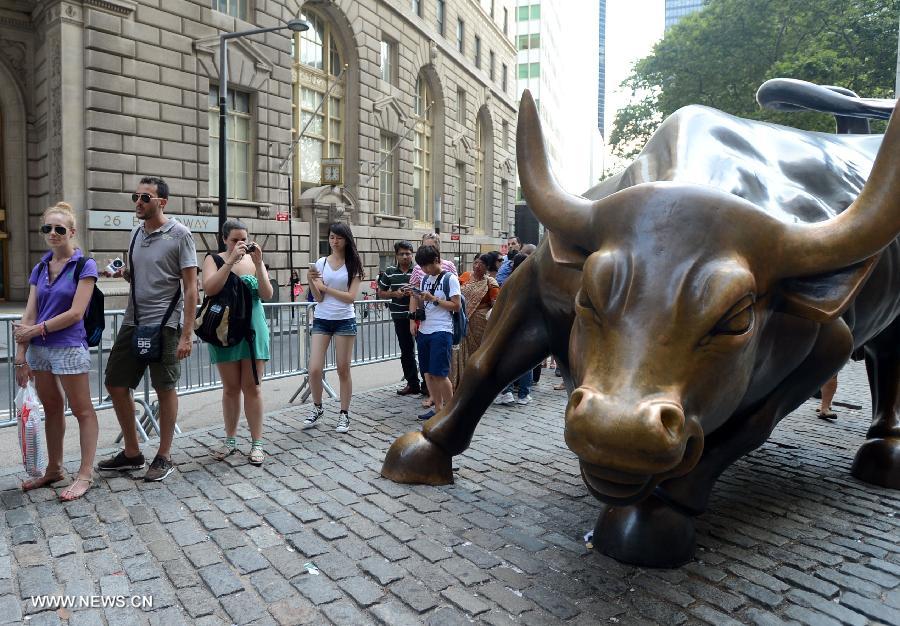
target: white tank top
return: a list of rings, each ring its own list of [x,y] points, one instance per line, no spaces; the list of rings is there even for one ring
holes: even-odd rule
[[[355,318],[353,305],[344,303],[330,293],[325,295],[323,301],[316,305],[314,311],[314,317],[318,319],[341,320]],[[343,291],[347,291],[349,287],[346,263],[336,270],[332,270],[324,256],[315,263],[322,277],[324,282],[327,287]]]

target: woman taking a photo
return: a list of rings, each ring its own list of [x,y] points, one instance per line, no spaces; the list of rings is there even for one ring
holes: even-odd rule
[[[466,336],[452,353],[450,379],[455,390],[458,385],[468,357],[481,345],[488,318],[488,313],[491,309],[499,293],[500,287],[496,280],[488,274],[488,265],[493,260],[487,253],[478,257],[473,266],[473,271],[464,273],[460,278],[462,299],[469,322]]]
[[[222,405],[226,435],[223,444],[213,450],[212,455],[220,461],[238,451],[236,440],[242,394],[244,411],[251,435],[250,463],[259,466],[264,460],[262,433],[263,427],[263,405],[260,387],[257,380],[262,378],[266,361],[270,358],[268,329],[261,300],[273,298],[273,290],[259,244],[249,241],[247,227],[238,220],[228,220],[223,225],[222,236],[226,249],[223,253],[206,255],[203,265],[203,288],[207,296],[214,296],[222,290],[231,273],[235,274],[252,293],[251,326],[254,332],[252,354],[248,339],[228,348],[208,344],[211,362],[217,366],[223,385]],[[257,379],[253,375],[252,360],[256,360]]]
[[[75,216],[70,205],[61,202],[44,211],[41,231],[50,249],[32,271],[28,301],[21,322],[15,327],[16,351],[15,364],[17,383],[24,387],[30,378],[34,378],[38,396],[44,408],[48,463],[44,476],[26,481],[21,485],[24,491],[49,486],[65,478],[63,467],[64,414],[66,400],[79,424],[81,453],[81,465],[73,482],[58,495],[62,501],[70,501],[82,497],[94,483],[92,471],[98,438],[98,423],[91,399],[89,376],[91,361],[83,320],[98,274],[96,262],[91,258],[79,263],[83,256],[81,250],[73,246],[76,229]],[[80,274],[75,276],[76,268],[80,265]]]
[[[341,433],[349,431],[349,408],[352,392],[350,363],[356,332],[356,320],[353,305],[363,274],[363,267],[349,226],[343,223],[333,223],[329,228],[329,244],[332,254],[321,258],[309,268],[309,280],[311,291],[317,303],[315,307],[309,363],[309,379],[314,408],[303,424],[302,429],[314,428],[324,413],[322,406],[323,376],[327,349],[334,336],[337,371],[340,385],[340,412],[335,431]]]

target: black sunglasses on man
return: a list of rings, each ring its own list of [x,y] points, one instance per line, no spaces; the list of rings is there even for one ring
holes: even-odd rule
[[[137,194],[139,193],[132,193],[131,197],[132,201],[136,203],[139,198],[144,204],[149,203],[153,199],[159,199],[147,193]]]

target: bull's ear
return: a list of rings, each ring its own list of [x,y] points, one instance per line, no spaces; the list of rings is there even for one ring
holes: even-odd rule
[[[550,231],[548,237],[550,250],[553,260],[560,265],[577,269],[581,269],[590,254],[589,252],[574,244],[566,241],[561,237]]]
[[[872,270],[880,257],[880,253],[862,262],[837,271],[821,275],[789,279],[783,282],[781,290],[783,296],[780,310],[785,313],[823,323],[834,320],[843,313],[866,282]]]

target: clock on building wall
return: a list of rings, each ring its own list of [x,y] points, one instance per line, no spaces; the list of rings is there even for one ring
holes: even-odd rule
[[[343,159],[337,158],[322,159],[321,166],[321,181],[323,185],[341,185],[343,182]]]

